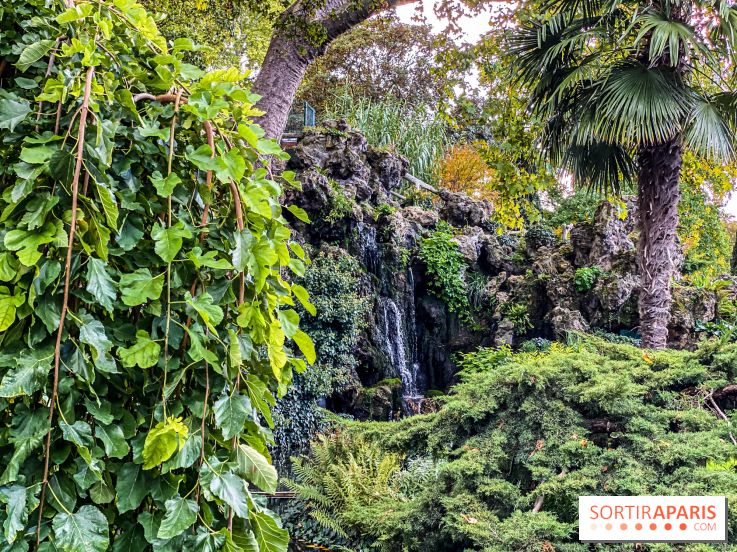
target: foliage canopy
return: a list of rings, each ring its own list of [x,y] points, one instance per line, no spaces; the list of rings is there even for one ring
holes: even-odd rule
[[[737,344],[704,343],[697,352],[669,351],[650,353],[629,345],[616,345],[590,336],[565,346],[556,342],[544,352],[511,353],[508,349],[484,349],[462,356],[460,379],[438,412],[407,418],[399,422],[345,423],[336,436],[314,443],[311,457],[298,461],[296,490],[309,509],[329,527],[338,524],[354,549],[410,550],[480,550],[491,552],[555,550],[585,552],[590,545],[576,541],[578,495],[723,494],[732,499],[737,493],[737,472],[732,468],[736,450],[730,435],[730,422],[722,419],[714,405],[730,402],[719,391],[733,379],[737,365]],[[601,550],[625,552],[632,545],[600,545]],[[643,548],[651,551],[683,550],[660,544]],[[699,545],[685,550],[711,551],[711,546]],[[729,520],[730,534],[737,530],[734,515]],[[334,492],[336,482],[352,492]],[[374,521],[368,528],[362,521],[368,517]],[[377,471],[386,464],[387,473]]]
[[[274,492],[277,478],[266,447],[271,440],[271,404],[286,391],[294,370],[301,371],[315,359],[313,343],[300,328],[294,299],[312,309],[305,289],[286,280],[288,272],[302,275],[307,261],[303,250],[293,242],[278,200],[283,186],[297,186],[289,172],[277,178],[266,169],[269,157],[286,155],[250,121],[257,97],[241,84],[245,75],[234,69],[206,73],[181,59],[194,46],[188,38],[167,43],[146,11],[132,0],[97,0],[73,3],[69,8],[42,0],[11,0],[0,7],[0,55],[9,68],[0,88],[0,142],[2,194],[0,201],[0,421],[0,492],[1,550],[52,550],[79,552],[114,550],[286,550],[288,534],[251,489]]]

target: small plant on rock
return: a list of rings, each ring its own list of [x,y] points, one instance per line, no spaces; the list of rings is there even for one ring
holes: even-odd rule
[[[592,267],[586,267],[577,269],[574,278],[574,286],[577,291],[583,293],[592,289],[598,279],[604,272],[598,267],[594,266]]]
[[[534,327],[530,319],[528,310],[526,305],[522,303],[510,303],[505,306],[504,311],[505,318],[512,322],[514,329],[514,333],[517,335],[522,335]]]

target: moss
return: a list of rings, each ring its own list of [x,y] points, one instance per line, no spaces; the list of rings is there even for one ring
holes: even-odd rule
[[[330,206],[328,213],[322,218],[327,222],[331,224],[339,221],[352,214],[355,201],[351,198],[345,195],[343,188],[338,182],[333,179],[327,179],[331,189]]]
[[[382,387],[380,386],[391,387],[401,387],[402,383],[400,378],[387,378],[380,381],[376,384],[376,387]]]

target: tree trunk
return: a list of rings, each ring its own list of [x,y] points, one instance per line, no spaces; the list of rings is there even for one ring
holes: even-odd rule
[[[681,138],[677,137],[663,144],[639,147],[638,156],[638,198],[640,234],[637,254],[641,283],[639,299],[640,327],[643,347],[657,349],[666,347],[671,304],[671,280],[679,253],[677,241],[678,205],[680,197],[679,182],[683,148]]]
[[[286,126],[288,115],[300,84],[310,63],[315,58],[306,52],[301,53],[295,41],[286,37],[276,34],[271,41],[263,64],[252,90],[262,96],[256,107],[266,113],[256,120],[263,128],[267,137],[276,139],[280,138]]]
[[[381,9],[411,2],[416,0],[321,0],[321,7],[315,9],[313,0],[296,0],[282,15],[275,29],[265,58],[252,90],[262,97],[256,106],[266,114],[256,120],[264,129],[267,137],[279,139],[283,133],[291,107],[300,84],[310,63],[323,53],[331,42]],[[317,44],[314,39],[316,27],[322,27],[323,37]]]

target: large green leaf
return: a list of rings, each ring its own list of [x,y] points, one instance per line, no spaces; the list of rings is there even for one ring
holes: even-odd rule
[[[126,463],[118,470],[115,488],[116,494],[116,502],[118,510],[121,514],[130,511],[137,509],[149,491],[148,486],[150,484],[140,464]]]
[[[160,172],[156,171],[151,175],[150,179],[156,190],[158,195],[165,198],[170,196],[177,185],[181,183],[181,180],[177,174],[173,173],[164,178]]]
[[[17,62],[15,64],[21,72],[25,72],[32,64],[48,54],[50,50],[55,46],[56,40],[46,39],[44,40],[40,40],[26,46],[22,51]]]
[[[0,100],[0,129],[7,129],[11,131],[14,131],[17,125],[23,121],[31,111],[30,104],[24,100],[16,100],[4,98]]]
[[[58,514],[54,517],[52,525],[54,531],[56,548],[64,552],[106,552],[109,545],[109,530],[107,518],[95,507],[90,505],[81,506],[76,513],[70,514],[63,512]]]
[[[267,460],[263,455],[249,445],[243,444],[239,444],[236,450],[236,460],[238,468],[240,474],[263,491],[271,493],[276,493],[278,477],[276,469]]]
[[[216,424],[222,431],[224,439],[230,439],[238,435],[242,432],[245,423],[251,414],[252,408],[250,401],[247,397],[237,392],[223,395],[213,406]]]
[[[3,286],[0,286],[0,332],[7,330],[12,324],[15,321],[17,308],[21,306],[25,301],[25,297],[23,294],[17,295],[12,295],[7,287]]]
[[[179,418],[168,418],[165,422],[160,422],[152,429],[148,433],[145,441],[143,451],[144,469],[147,470],[159,465],[169,459],[186,440],[188,433],[187,427],[183,424]]]
[[[13,398],[24,395],[31,395],[42,387],[45,383],[53,361],[53,350],[47,349],[26,351],[18,357],[16,367],[9,370],[5,375],[0,383],[0,397],[7,398]]]
[[[24,531],[28,517],[26,510],[27,498],[27,491],[25,486],[15,484],[10,486],[0,487],[0,503],[5,504],[5,519],[3,523],[3,529],[6,541],[10,544],[14,542],[18,533]]]
[[[87,284],[86,288],[103,307],[111,313],[113,310],[113,303],[116,298],[115,284],[106,269],[107,263],[91,256],[88,261],[86,276],[87,280]]]
[[[102,442],[106,453],[109,457],[122,459],[128,454],[130,447],[125,439],[123,431],[121,427],[117,425],[108,425],[100,424],[95,427],[95,434]]]
[[[110,351],[113,345],[106,333],[103,324],[98,320],[92,319],[89,316],[87,320],[81,327],[79,337],[80,341],[90,346],[94,353],[94,362],[97,369],[107,372],[114,373],[118,370],[110,353]]]
[[[59,424],[65,439],[68,441],[73,443],[79,447],[89,447],[93,444],[92,427],[84,421],[78,420],[72,424],[68,424],[62,420]]]
[[[196,521],[199,508],[196,502],[192,500],[176,497],[166,501],[165,505],[166,509],[166,513],[159,527],[157,535],[159,539],[170,539],[179,535],[191,526]]]
[[[292,338],[304,355],[309,364],[314,364],[316,358],[316,354],[314,344],[311,338],[303,330],[298,330]]]
[[[155,242],[154,249],[161,259],[168,263],[172,262],[176,257],[182,246],[183,238],[191,238],[191,233],[180,220],[174,226],[167,228],[160,224],[154,225],[152,232],[152,238]]]
[[[34,266],[40,259],[42,254],[38,249],[39,246],[51,243],[59,238],[58,234],[64,231],[53,222],[48,222],[39,230],[31,230],[15,229],[10,231],[5,234],[4,241],[5,246],[8,250],[15,251],[21,263],[26,266]]]
[[[287,531],[277,525],[276,520],[265,512],[253,511],[250,516],[251,526],[259,546],[259,552],[286,552],[289,541],[289,536]]]
[[[129,306],[136,306],[144,303],[149,300],[155,300],[159,298],[163,289],[164,281],[164,272],[153,278],[148,269],[139,269],[132,273],[122,275],[120,279],[119,286],[121,291],[123,303]]]
[[[233,512],[239,517],[246,519],[249,511],[248,504],[247,488],[245,481],[235,474],[230,472],[218,474],[214,474],[210,483],[210,489],[213,494],[222,500],[233,509]]]
[[[156,364],[160,356],[161,348],[159,344],[152,340],[147,332],[143,330],[139,330],[136,334],[136,342],[127,348],[118,348],[118,355],[124,367],[132,368],[137,365],[141,368],[150,368]]]
[[[185,296],[187,304],[197,312],[205,324],[212,333],[217,334],[217,330],[215,326],[219,324],[222,320],[224,315],[222,308],[214,304],[212,296],[207,291],[192,298],[188,292]]]
[[[118,224],[119,211],[115,195],[106,183],[95,180],[96,190],[105,215],[108,227],[113,230],[117,230]]]

